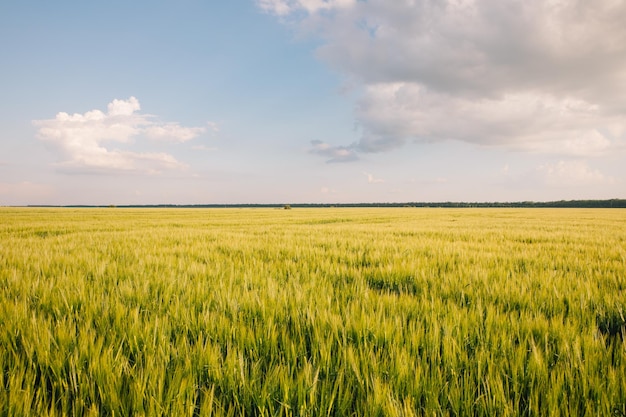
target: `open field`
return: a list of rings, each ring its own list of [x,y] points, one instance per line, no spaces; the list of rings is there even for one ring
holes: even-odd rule
[[[626,415],[626,211],[603,209],[291,209],[31,209],[1,208],[0,219],[0,416],[134,416],[275,416],[370,416],[457,415],[461,416]]]

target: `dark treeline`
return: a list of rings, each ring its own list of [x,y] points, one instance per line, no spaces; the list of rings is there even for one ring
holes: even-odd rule
[[[626,199],[610,199],[608,200],[566,200],[543,202],[526,201],[520,202],[413,202],[395,203],[391,202],[385,203],[337,203],[333,204],[319,203],[267,204],[204,204],[182,205],[167,204],[153,205],[134,205],[102,206],[78,205],[56,206],[57,207],[109,207],[132,208],[314,208],[343,207],[347,208],[356,207],[429,207],[452,208],[569,208],[626,208]],[[45,207],[43,206],[29,206],[32,207]]]

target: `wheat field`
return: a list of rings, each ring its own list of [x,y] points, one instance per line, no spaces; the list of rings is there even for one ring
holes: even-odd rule
[[[626,416],[626,211],[603,209],[440,209],[436,208],[192,209],[0,208],[0,416],[599,416]]]

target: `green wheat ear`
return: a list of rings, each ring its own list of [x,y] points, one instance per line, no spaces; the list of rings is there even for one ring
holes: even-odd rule
[[[293,209],[289,214],[273,209],[1,209],[0,221],[0,416],[399,416],[454,415],[461,416],[626,415],[626,245],[626,213],[618,210],[558,209]]]

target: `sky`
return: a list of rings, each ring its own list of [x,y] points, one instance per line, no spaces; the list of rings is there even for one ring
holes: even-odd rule
[[[626,0],[151,0],[89,2],[74,0],[0,1],[0,205],[259,204],[462,201],[471,202],[626,198]]]

